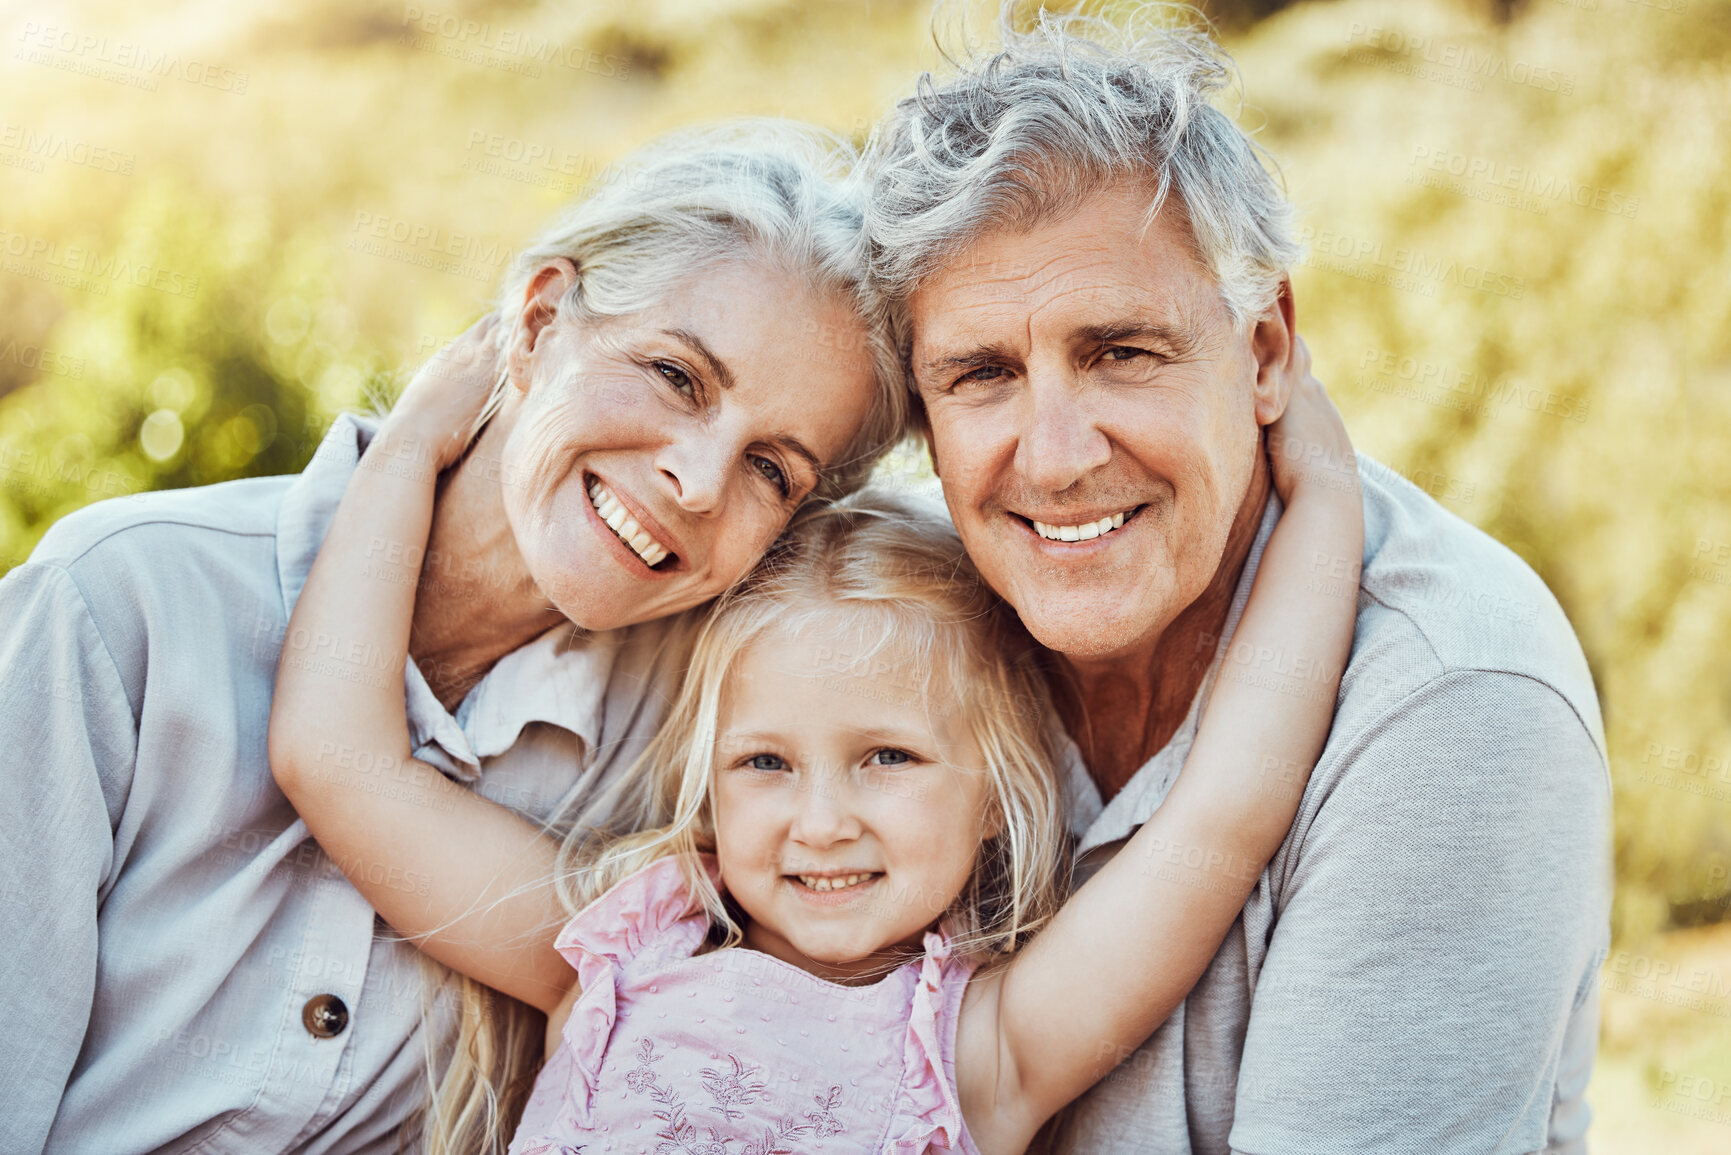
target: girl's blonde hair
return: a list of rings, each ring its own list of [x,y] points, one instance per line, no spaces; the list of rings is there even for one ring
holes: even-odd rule
[[[835,503],[807,508],[754,573],[720,600],[697,634],[687,675],[663,725],[637,765],[565,833],[555,883],[566,912],[575,914],[623,878],[666,855],[679,856],[695,896],[726,946],[738,943],[742,932],[728,904],[697,863],[698,854],[714,849],[709,787],[725,687],[742,656],[758,641],[818,626],[831,638],[838,626],[859,643],[844,659],[847,672],[881,670],[879,656],[893,643],[912,658],[910,689],[936,708],[959,708],[983,754],[988,782],[988,814],[970,884],[940,915],[957,951],[988,967],[1005,959],[1055,914],[1067,888],[1067,848],[1047,687],[1047,659],[1011,609],[994,595],[974,568],[948,520],[914,502],[869,489]],[[485,1138],[471,1127],[449,1141],[429,1133],[430,1153],[502,1149],[521,1107],[507,1087],[524,1090],[534,1072],[508,1063],[497,1041],[485,1049],[487,1016],[509,1019],[511,1000],[492,994],[491,1003],[465,998],[462,1047],[455,1061],[465,1066],[467,1113],[434,1110],[430,1121],[484,1121],[494,1130]],[[481,1109],[480,1087],[493,1097],[491,1109]]]

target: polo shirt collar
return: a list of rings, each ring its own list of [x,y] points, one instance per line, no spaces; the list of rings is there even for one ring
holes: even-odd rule
[[[413,662],[405,666],[406,705],[414,755],[465,782],[479,777],[482,760],[496,756],[513,746],[525,727],[536,722],[557,726],[579,737],[591,752],[599,746],[606,689],[624,631],[588,634],[565,622],[502,658],[465,697],[453,715],[438,700]],[[378,428],[378,420],[345,413],[337,418],[311,460],[283,496],[277,523],[277,560],[285,613],[291,613],[360,456]]]

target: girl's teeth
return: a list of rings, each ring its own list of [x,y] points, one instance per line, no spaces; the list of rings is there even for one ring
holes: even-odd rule
[[[874,875],[870,872],[845,876],[815,876],[799,875],[800,881],[809,888],[818,891],[831,891],[849,888],[871,879]]]
[[[658,565],[669,553],[640,525],[636,522],[610,492],[598,480],[591,483],[589,494],[598,515],[610,529],[650,566]]]
[[[1057,526],[1037,521],[1031,522],[1039,535],[1048,540],[1074,541],[1089,540],[1103,535],[1121,527],[1131,511],[1127,511],[1081,525]]]

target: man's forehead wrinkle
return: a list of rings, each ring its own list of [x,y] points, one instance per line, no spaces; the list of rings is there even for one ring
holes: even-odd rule
[[[1016,334],[1010,343],[1031,350],[1045,337],[1054,336],[1065,342],[1106,329],[1164,331],[1176,338],[1199,339],[1206,329],[1188,297],[1170,287],[1097,282],[1068,286],[1020,310],[1023,301],[1000,300],[960,302],[944,310],[937,324],[928,324],[921,342],[920,369],[933,369],[963,361],[1005,359],[1011,355],[1004,338],[1009,331]]]

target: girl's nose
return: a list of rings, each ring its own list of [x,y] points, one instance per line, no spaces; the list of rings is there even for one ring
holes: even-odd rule
[[[800,784],[801,795],[790,833],[792,840],[802,845],[818,849],[858,839],[862,828],[856,812],[850,801],[851,792],[844,776],[822,772],[807,775]]]

